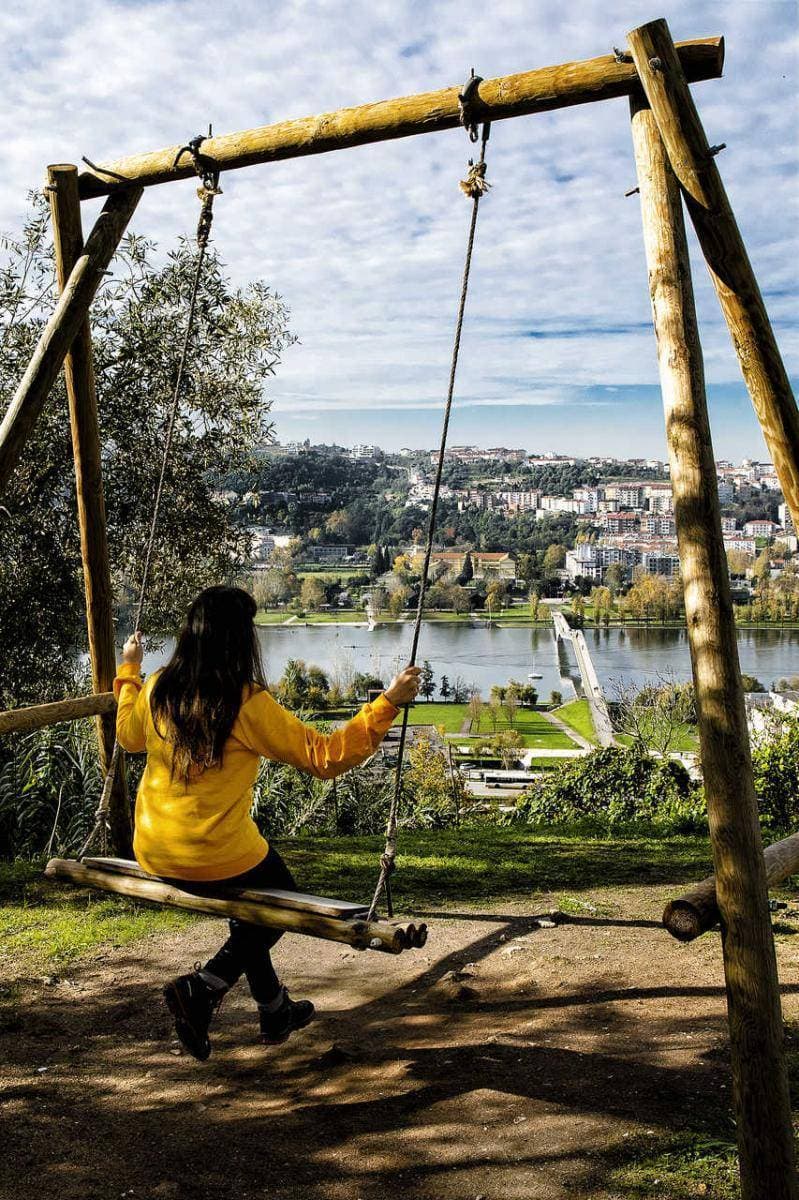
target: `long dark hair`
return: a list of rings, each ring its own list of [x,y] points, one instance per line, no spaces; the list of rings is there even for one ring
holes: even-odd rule
[[[223,750],[242,704],[243,690],[248,683],[266,687],[258,640],[253,620],[257,610],[254,599],[244,589],[216,585],[201,592],[191,605],[172,656],[157,678],[151,694],[151,709],[156,730],[173,744],[173,773],[188,781],[193,773],[222,763]]]

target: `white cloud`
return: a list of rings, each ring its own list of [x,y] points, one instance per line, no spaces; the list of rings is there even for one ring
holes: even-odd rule
[[[93,0],[67,8],[52,0],[29,6],[14,0],[0,17],[4,97],[0,120],[4,150],[0,229],[11,230],[21,223],[27,188],[40,184],[47,161],[102,160],[178,142],[213,122],[218,133],[459,82],[472,66],[487,77],[600,54],[624,42],[626,30],[652,17],[651,4],[633,0],[565,6],[558,0],[483,3],[306,0],[292,5],[249,0],[224,6],[205,0],[142,3]],[[452,131],[226,174],[217,207],[214,240],[238,283],[263,277],[287,299],[301,344],[289,352],[272,388],[277,415],[387,406],[410,411],[439,405],[444,393],[469,208],[456,187],[471,149],[462,133]],[[460,406],[560,404],[592,386],[654,384],[657,375],[637,199],[623,196],[635,182],[626,102],[621,100],[495,124],[489,146],[490,197],[482,205],[457,392]],[[729,143],[719,162],[791,369],[797,370],[795,263],[799,254],[796,219],[797,11],[794,3],[715,3],[674,0],[667,12],[674,37],[727,35],[725,79],[696,85],[695,94],[710,140]],[[188,183],[149,190],[133,226],[158,240],[163,251],[196,221],[194,186]],[[709,379],[717,384],[739,379],[738,366],[702,263],[695,256],[695,275]],[[526,337],[530,331],[567,331],[567,336]]]

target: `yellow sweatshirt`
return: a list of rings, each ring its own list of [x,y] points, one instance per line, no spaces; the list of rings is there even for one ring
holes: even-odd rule
[[[131,752],[147,752],[147,762],[136,799],[134,849],[139,865],[152,874],[189,880],[211,881],[229,878],[249,870],[263,859],[269,847],[250,815],[252,791],[261,757],[290,764],[321,778],[331,779],[371,757],[399,711],[383,694],[330,736],[321,734],[286,710],[266,691],[254,686],[248,689],[226,745],[221,765],[206,769],[187,783],[171,774],[172,752],[171,743],[156,732],[149,703],[155,675],[143,684],[138,666],[123,662],[113,683],[118,702],[116,730],[120,746]]]

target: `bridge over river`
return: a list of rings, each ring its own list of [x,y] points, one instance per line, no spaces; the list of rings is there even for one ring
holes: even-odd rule
[[[581,630],[574,630],[569,626],[563,613],[558,610],[552,610],[552,616],[557,642],[571,642],[581,677],[584,694],[588,700],[598,740],[601,746],[611,746],[615,744],[610,716],[604,692],[600,683],[584,636]]]

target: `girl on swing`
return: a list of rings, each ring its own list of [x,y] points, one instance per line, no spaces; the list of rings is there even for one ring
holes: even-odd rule
[[[144,871],[177,883],[184,890],[201,892],[210,885],[297,890],[295,881],[276,849],[263,838],[250,814],[253,787],[261,758],[283,762],[330,780],[371,757],[402,706],[413,701],[418,691],[420,668],[407,667],[374,702],[365,704],[353,719],[329,735],[320,734],[277,703],[267,690],[254,621],[257,605],[244,589],[218,586],[203,591],[193,603],[167,666],[141,682],[142,640],[138,631],[127,640],[113,688],[118,699],[117,738],[124,750],[148,753],[136,800],[134,852]],[[269,954],[282,932],[236,920],[229,922],[229,938],[206,965],[167,983],[163,992],[185,1050],[203,1061],[210,1055],[209,1026],[225,994],[244,973],[259,1011],[261,1040],[267,1045],[278,1045],[313,1019],[314,1005],[308,1000],[292,1001],[277,975]]]

